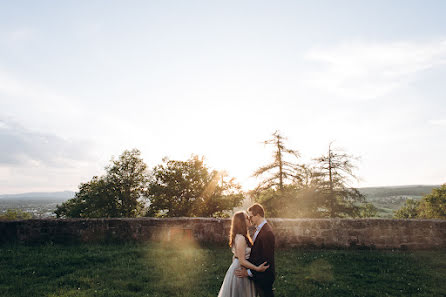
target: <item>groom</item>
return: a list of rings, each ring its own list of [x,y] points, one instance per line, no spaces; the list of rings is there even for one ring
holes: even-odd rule
[[[236,270],[236,275],[239,277],[250,277],[254,282],[257,291],[260,297],[269,297],[274,296],[273,289],[273,283],[275,279],[274,250],[275,242],[275,238],[271,228],[265,219],[264,209],[260,204],[256,203],[248,209],[248,213],[251,224],[256,225],[256,230],[252,239],[254,241],[248,261],[255,265],[259,265],[266,261],[270,267],[265,272],[258,272],[243,268]]]

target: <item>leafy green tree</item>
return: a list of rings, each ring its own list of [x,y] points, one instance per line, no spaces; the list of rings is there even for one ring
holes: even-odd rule
[[[142,214],[144,206],[144,195],[146,192],[149,178],[146,171],[147,167],[142,158],[139,150],[134,149],[130,151],[126,150],[118,159],[112,159],[110,165],[106,167],[106,174],[100,177],[94,176],[91,181],[81,184],[74,198],[67,201],[62,204],[57,206],[55,213],[58,217],[77,218],[122,217],[135,217]]]
[[[251,192],[255,200],[265,206],[268,211],[268,216],[271,217],[296,218],[317,218],[325,216],[321,212],[321,207],[324,203],[324,198],[321,194],[319,188],[322,181],[322,176],[316,169],[308,165],[299,165],[300,177],[289,184],[285,184],[282,190],[278,188],[271,188],[261,191],[255,191]]]
[[[55,213],[57,217],[78,218],[90,218],[113,217],[123,217],[124,215],[121,211],[120,204],[118,200],[118,194],[105,176],[100,177],[94,176],[89,182],[83,183],[79,186],[79,190],[75,195],[75,197],[65,202],[61,206],[58,205]]]
[[[281,217],[285,218],[294,216],[286,216],[290,213],[283,210],[290,210],[289,204],[290,204],[292,199],[294,199],[294,189],[286,185],[282,190],[271,188],[262,190],[256,189],[250,193],[253,197],[254,201],[262,204],[267,211],[267,217]]]
[[[323,196],[325,201],[320,207],[320,211],[324,213],[324,216],[332,217],[356,217],[361,216],[361,210],[365,201],[365,196],[359,192],[356,188],[350,186],[351,179],[357,179],[353,172],[356,167],[353,164],[354,157],[341,151],[332,149],[332,143],[330,143],[327,154],[315,159],[319,173],[320,178],[319,193]]]
[[[0,215],[0,220],[21,220],[30,219],[33,217],[31,213],[22,211],[23,210],[17,209],[8,209],[4,214]]]
[[[438,188],[434,188],[431,193],[424,196],[421,200],[419,204],[418,212],[420,217],[424,218],[439,219],[446,219],[446,184],[444,184]]]
[[[418,218],[419,216],[419,211],[420,201],[412,199],[407,199],[405,202],[404,206],[401,207],[401,208],[394,212],[394,216],[395,218],[404,219]]]
[[[221,172],[213,170],[211,171],[205,166],[203,158],[201,159],[196,156],[192,156],[188,161],[180,161],[164,159],[162,164],[155,167],[152,172],[152,178],[149,184],[148,191],[148,196],[150,200],[150,205],[146,216],[167,217],[216,217],[227,216],[229,211],[241,204],[243,197],[240,191],[240,186],[235,183],[234,179],[225,180],[226,175]]]
[[[307,188],[295,185],[285,185],[282,190],[272,188],[258,192],[256,192],[255,200],[263,205],[268,212],[268,217],[293,218],[314,218],[321,217],[318,208],[320,197],[315,189],[310,187]]]
[[[376,217],[378,210],[378,208],[371,203],[367,202],[364,202],[360,207],[358,216],[362,218],[367,218]]]
[[[446,184],[444,184],[438,188],[434,188],[431,193],[423,196],[421,200],[416,200],[410,199],[406,200],[405,205],[398,210],[394,213],[394,217],[399,218],[416,218],[439,219],[446,219]]]
[[[124,217],[134,217],[141,214],[143,206],[141,198],[143,197],[147,189],[149,178],[147,172],[147,166],[143,160],[142,160],[140,151],[134,148],[133,150],[124,152],[117,160],[112,160],[112,164],[106,168],[106,177],[113,190],[116,194],[116,200],[118,203],[118,207],[120,214]]]

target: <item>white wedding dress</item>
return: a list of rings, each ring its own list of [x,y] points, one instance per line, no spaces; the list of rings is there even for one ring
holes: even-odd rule
[[[236,240],[234,240],[234,244],[232,248],[232,252],[234,253],[233,261],[231,265],[226,273],[223,283],[219,292],[218,297],[255,297],[256,295],[255,287],[253,282],[249,277],[240,278],[235,275],[235,270],[240,268],[239,260],[235,256],[235,244]],[[250,246],[245,249],[245,259],[248,259],[250,255],[251,250]],[[241,236],[245,240],[243,236],[237,233],[236,237]]]

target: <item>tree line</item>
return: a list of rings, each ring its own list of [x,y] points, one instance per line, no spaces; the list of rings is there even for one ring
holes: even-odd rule
[[[314,218],[335,217],[372,217],[376,215],[377,209],[372,204],[367,202],[364,195],[350,184],[356,179],[354,162],[358,159],[334,147],[330,142],[326,153],[314,159],[308,164],[300,163],[300,151],[286,147],[286,139],[277,130],[264,144],[273,147],[272,161],[256,170],[252,175],[260,179],[258,186],[247,192],[243,192],[239,184],[225,172],[211,169],[206,165],[203,157],[193,155],[186,161],[163,159],[162,163],[149,170],[141,157],[141,152],[136,149],[124,151],[117,159],[112,159],[103,176],[94,176],[89,182],[81,183],[75,197],[58,206],[55,212],[57,217],[74,218],[121,217],[227,217],[235,207],[239,207],[246,198],[263,204],[268,210],[268,216],[289,218],[308,217]]]
[[[112,159],[110,165],[105,168],[106,173],[102,176],[94,176],[89,182],[83,183],[79,186],[79,191],[75,193],[75,197],[57,206],[55,213],[57,217],[76,218],[121,217],[138,217],[142,216],[163,217],[218,217],[227,216],[232,209],[241,204],[244,196],[239,185],[235,183],[234,179],[229,179],[224,172],[209,169],[204,162],[204,158],[193,156],[188,160],[184,161],[171,160],[164,158],[163,163],[154,167],[151,171],[147,171],[147,166],[141,157],[141,152],[136,149],[124,151],[117,159]]]
[[[434,188],[431,193],[423,196],[421,200],[407,199],[403,207],[395,212],[395,217],[405,219],[429,218],[436,219],[446,219],[446,184],[442,184],[439,188]]]

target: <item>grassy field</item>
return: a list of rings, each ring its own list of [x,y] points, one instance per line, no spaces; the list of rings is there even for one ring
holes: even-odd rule
[[[206,247],[173,243],[165,244],[144,244],[106,245],[48,245],[36,246],[6,245],[0,246],[0,296],[105,296],[109,297],[116,296],[217,296],[220,287],[226,271],[231,261],[231,254],[228,247]],[[276,296],[446,296],[446,251],[421,252],[320,250],[280,249],[276,251],[277,270],[276,289]]]

